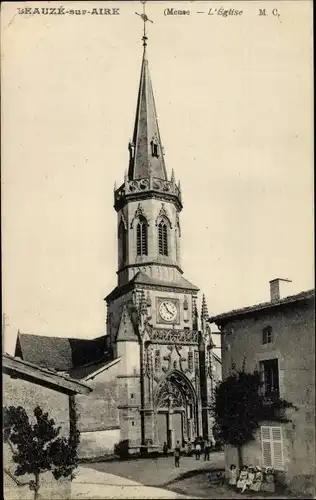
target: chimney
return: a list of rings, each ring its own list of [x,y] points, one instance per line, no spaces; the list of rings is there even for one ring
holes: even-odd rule
[[[271,302],[274,302],[279,300],[284,297],[284,294],[281,294],[280,291],[280,284],[284,282],[290,283],[292,281],[288,279],[277,278],[270,281],[270,296]]]

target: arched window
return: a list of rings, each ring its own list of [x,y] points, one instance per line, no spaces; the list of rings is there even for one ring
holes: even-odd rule
[[[159,253],[162,255],[168,256],[168,230],[166,222],[163,220],[159,223],[158,228],[158,243]]]
[[[137,249],[137,255],[148,255],[148,237],[147,222],[145,218],[141,217],[136,227]]]
[[[126,260],[127,248],[127,232],[123,221],[121,220],[120,224],[119,225],[119,233],[120,249],[121,263],[124,264]]]

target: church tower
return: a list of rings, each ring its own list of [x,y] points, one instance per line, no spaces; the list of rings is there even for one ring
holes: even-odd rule
[[[117,275],[117,286],[106,298],[108,310],[107,321],[107,334],[114,357],[120,357],[121,371],[119,377],[119,402],[121,441],[127,443],[130,449],[161,446],[166,441],[172,447],[177,440],[194,439],[197,435],[208,434],[207,413],[209,405],[206,359],[207,339],[198,329],[198,316],[196,304],[198,288],[184,277],[180,257],[181,229],[180,214],[183,208],[180,182],[176,182],[173,169],[169,177],[166,166],[164,151],[160,134],[152,85],[149,70],[145,24],[148,19],[143,13],[144,27],[142,62],[133,135],[128,145],[129,161],[122,185],[114,190],[114,207],[117,213],[118,266]]]

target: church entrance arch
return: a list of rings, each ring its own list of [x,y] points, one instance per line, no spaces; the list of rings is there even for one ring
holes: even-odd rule
[[[157,440],[160,447],[166,442],[170,448],[174,447],[176,442],[180,441],[181,444],[189,439],[194,440],[197,435],[197,400],[194,388],[185,375],[178,371],[174,370],[166,376],[164,380],[159,384],[155,391],[154,400],[155,417],[157,433]]]

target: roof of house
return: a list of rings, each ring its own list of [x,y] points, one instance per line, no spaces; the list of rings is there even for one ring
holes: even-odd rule
[[[261,303],[250,306],[232,310],[209,318],[208,321],[211,323],[216,322],[214,323],[220,324],[225,322],[225,320],[230,320],[236,317],[244,316],[252,313],[266,310],[271,309],[275,309],[281,307],[308,300],[313,299],[315,294],[315,289],[310,290],[301,292],[295,295],[289,296],[278,300]]]
[[[35,334],[27,334],[19,332],[16,343],[15,356],[32,363],[61,371],[68,371],[74,367],[97,361],[105,357],[105,352],[107,349],[107,337],[103,336],[95,339],[81,339],[43,336]]]
[[[3,354],[2,357],[3,372],[14,378],[19,378],[66,394],[89,394],[93,389],[84,383],[64,375],[59,374],[53,371],[38,365],[11,356],[7,354]]]
[[[75,368],[74,368],[69,371],[69,375],[74,379],[77,379],[87,381],[95,378],[99,374],[117,364],[121,359],[121,357],[109,360],[104,360],[94,363],[89,364]]]
[[[218,363],[222,364],[222,361],[220,357],[213,351],[212,350],[212,354],[215,359]]]

